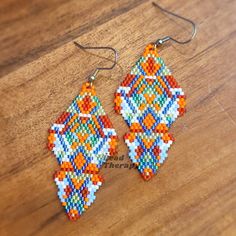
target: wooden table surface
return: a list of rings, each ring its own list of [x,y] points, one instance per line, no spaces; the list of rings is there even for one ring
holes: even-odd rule
[[[75,47],[72,41],[76,40],[84,45],[103,46],[112,46],[119,51],[119,63],[114,70],[100,73],[95,84],[97,93],[119,136],[118,156],[124,155],[124,160],[114,160],[115,163],[130,163],[122,136],[127,132],[128,128],[120,115],[116,114],[113,109],[113,94],[129,69],[139,57],[146,45],[161,36],[170,34],[180,39],[188,37],[190,32],[187,24],[178,20],[168,17],[152,6],[151,1],[137,0],[92,0],[88,1],[68,0],[37,0],[33,1],[21,0],[1,0],[0,5],[0,123],[1,130],[0,137],[1,162],[0,181],[0,235],[123,235],[236,235],[236,91],[236,0],[197,0],[189,1],[179,0],[157,1],[164,7],[194,20],[198,26],[197,36],[192,43],[184,46],[168,43],[160,49],[160,54],[171,69],[187,95],[187,113],[176,121],[170,131],[177,140],[169,152],[169,158],[150,182],[143,182],[137,170],[124,168],[102,168],[101,173],[106,181],[96,195],[96,201],[77,222],[69,222],[57,197],[57,189],[51,176],[59,167],[55,158],[46,148],[48,128],[79,92],[87,77],[98,64],[102,66],[112,63],[103,58],[111,58],[108,52],[97,52],[89,53]]]

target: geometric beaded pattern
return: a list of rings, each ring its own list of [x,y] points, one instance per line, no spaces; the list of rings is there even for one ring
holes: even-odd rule
[[[105,113],[95,91],[94,86],[89,83],[85,83],[80,94],[75,98],[69,107],[56,121],[49,130],[48,144],[48,148],[53,152],[57,159],[61,169],[54,174],[54,179],[58,188],[58,195],[61,202],[65,209],[70,220],[77,220],[81,215],[94,201],[96,197],[95,193],[101,185],[104,179],[98,173],[102,165],[110,155],[114,155],[117,143],[117,136],[108,117]]]
[[[129,150],[129,156],[131,160],[137,167],[142,176],[145,180],[149,180],[152,176],[156,174],[158,169],[167,157],[167,152],[174,140],[173,136],[168,131],[171,125],[179,115],[180,116],[184,114],[186,105],[185,98],[183,91],[179,86],[162,59],[158,54],[156,45],[150,44],[145,49],[143,54],[141,57],[132,68],[130,73],[125,78],[115,93],[115,111],[122,115],[129,127],[130,131],[129,133],[125,134],[124,138]]]

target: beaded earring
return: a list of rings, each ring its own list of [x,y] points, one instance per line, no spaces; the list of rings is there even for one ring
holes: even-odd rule
[[[154,43],[147,45],[142,55],[132,68],[130,73],[125,78],[115,93],[115,108],[116,112],[122,115],[129,127],[130,132],[124,135],[124,139],[129,149],[129,156],[132,162],[136,165],[144,180],[148,180],[157,173],[158,169],[167,157],[167,152],[174,140],[173,136],[168,132],[171,125],[177,118],[185,113],[186,98],[182,89],[178,84],[176,80],[171,74],[170,70],[166,66],[163,60],[158,53],[158,48],[167,41],[172,41],[181,44],[185,44],[191,41],[196,36],[196,28],[195,23],[190,20],[164,9],[155,3],[152,4],[165,12],[188,22],[192,24],[193,30],[191,38],[186,41],[179,41],[169,36],[159,39]]]
[[[87,82],[83,84],[81,92],[72,102],[68,108],[56,121],[49,130],[48,143],[48,147],[56,157],[61,169],[54,174],[54,179],[58,188],[58,195],[61,202],[65,209],[70,220],[77,220],[81,215],[94,201],[96,197],[95,194],[98,189],[102,185],[103,179],[99,172],[102,165],[110,155],[114,155],[116,151],[117,141],[117,135],[96,94],[95,88],[93,84],[97,74],[101,70],[110,70],[116,65],[117,59],[117,54],[116,50],[110,47],[84,47],[74,41],[75,45],[83,49],[108,49],[113,51],[115,55],[115,61],[112,67],[106,68],[97,68]]]

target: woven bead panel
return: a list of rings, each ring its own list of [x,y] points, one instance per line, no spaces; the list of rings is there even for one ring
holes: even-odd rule
[[[156,45],[150,44],[145,49],[143,54],[132,68],[130,73],[125,78],[115,93],[115,111],[122,115],[129,127],[130,131],[129,133],[125,134],[124,138],[129,150],[129,156],[132,162],[136,165],[142,176],[145,180],[149,180],[152,176],[156,174],[158,169],[167,157],[167,152],[174,140],[173,136],[168,131],[171,125],[176,119],[179,116],[184,114],[186,105],[184,93],[158,53]]]
[[[80,94],[75,98],[69,107],[58,119],[49,130],[48,144],[48,148],[53,152],[57,159],[60,166],[60,170],[55,172],[54,179],[58,187],[58,196],[68,215],[71,220],[75,220],[79,218],[84,211],[93,203],[96,197],[95,194],[99,187],[102,185],[103,179],[99,174],[99,170],[108,157],[115,154],[117,142],[117,136],[115,131],[112,127],[111,121],[105,113],[97,96],[93,85],[89,83],[85,83]]]

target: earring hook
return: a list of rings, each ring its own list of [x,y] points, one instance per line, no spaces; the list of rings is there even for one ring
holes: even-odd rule
[[[166,36],[162,38],[157,40],[155,44],[158,46],[159,45],[161,45],[170,40],[176,43],[181,44],[186,44],[192,41],[195,36],[196,36],[197,30],[196,24],[191,20],[177,14],[169,11],[165,9],[158,4],[154,2],[152,2],[153,5],[158,8],[162,11],[168,14],[172,15],[185,21],[191,24],[192,26],[192,34],[190,38],[188,40],[184,41],[180,41],[170,36]]]
[[[118,57],[118,53],[114,48],[110,47],[104,47],[98,46],[100,47],[83,46],[77,42],[74,41],[74,44],[78,47],[84,50],[89,49],[93,49],[97,50],[104,49],[111,50],[114,54],[115,57],[113,65],[109,67],[97,67],[89,78],[90,83],[91,82],[95,80],[96,79],[96,75],[97,75],[99,71],[104,70],[112,70],[115,66],[117,63]]]

